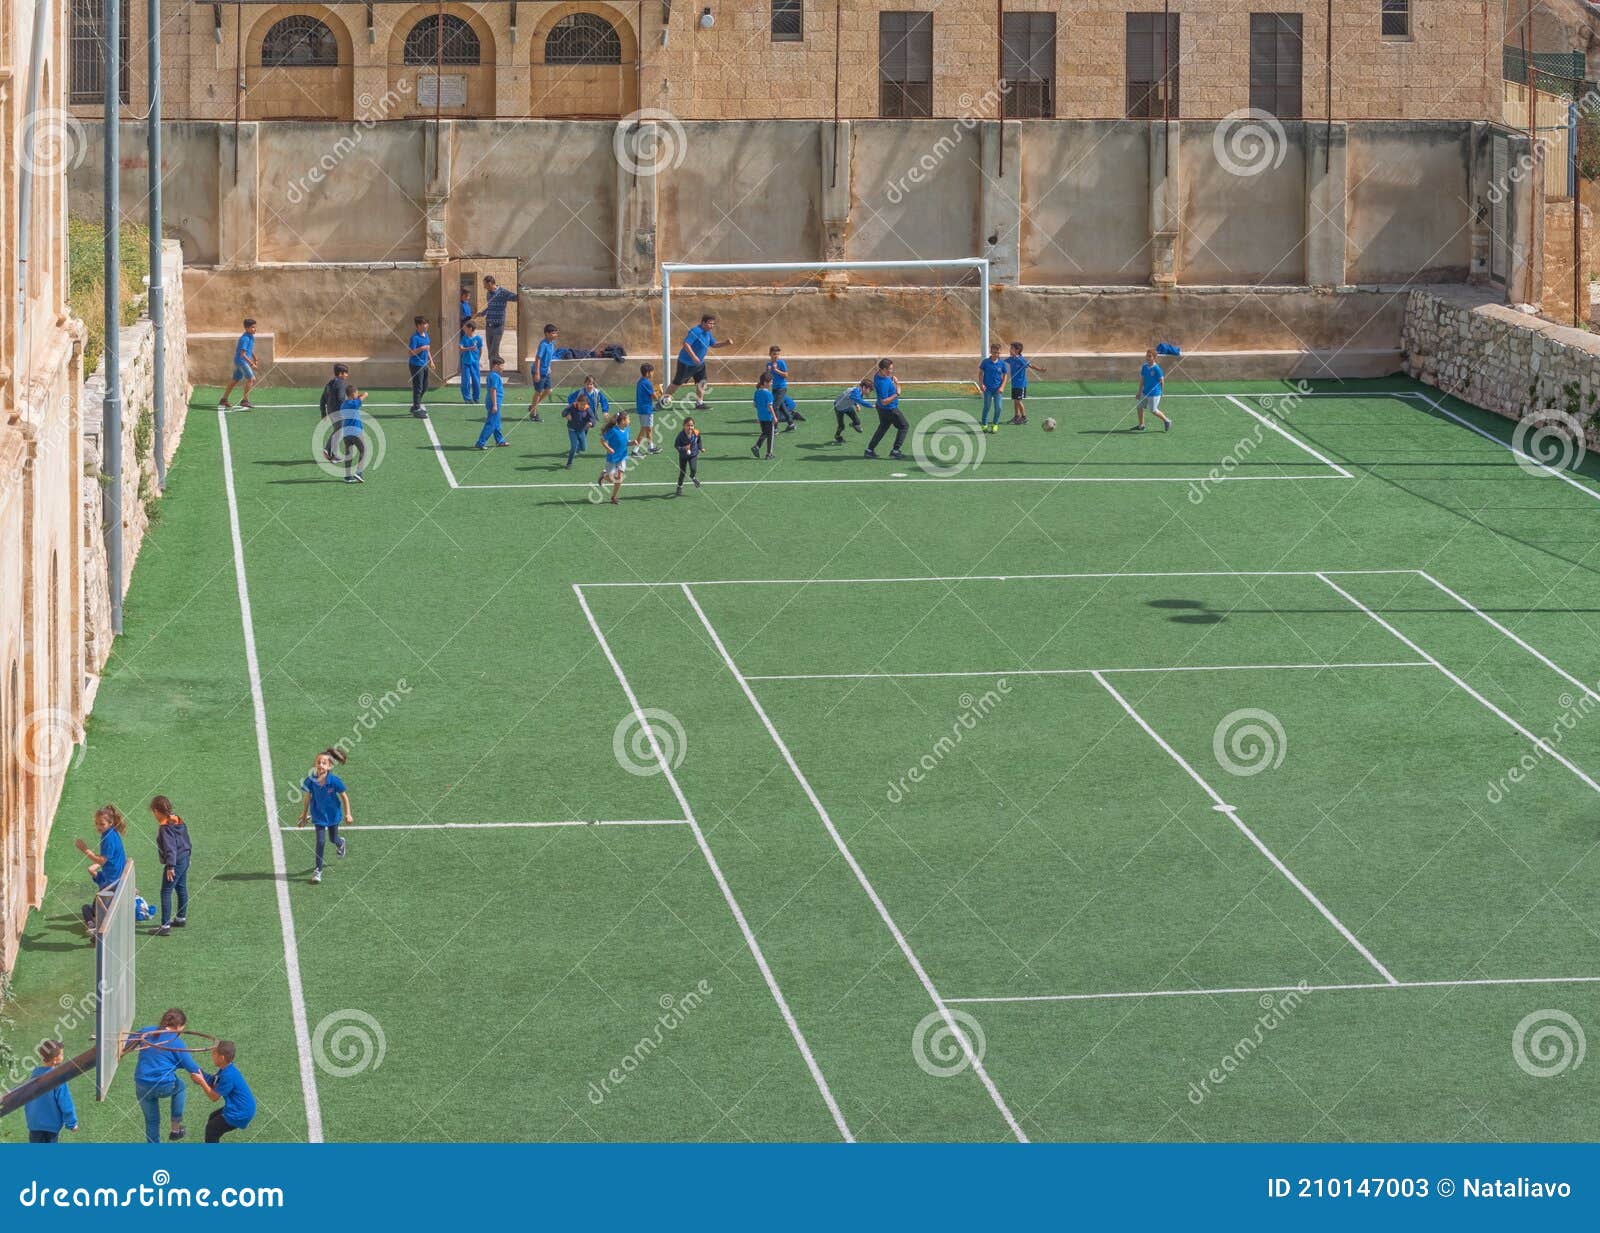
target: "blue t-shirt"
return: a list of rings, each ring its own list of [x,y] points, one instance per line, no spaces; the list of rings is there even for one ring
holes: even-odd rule
[[[715,344],[716,340],[710,331],[703,326],[697,325],[688,331],[678,357],[680,363],[691,366],[697,366],[703,363],[708,352]]]
[[[352,398],[344,400],[341,404],[341,411],[342,431],[344,436],[352,436],[361,435],[363,430],[362,411],[362,401]]]
[[[93,877],[94,884],[103,888],[112,887],[121,877],[126,867],[126,853],[121,835],[115,829],[107,829],[100,838],[99,853],[105,860]]]
[[[200,1073],[199,1067],[185,1047],[182,1038],[174,1031],[151,1026],[139,1030],[138,1036],[149,1042],[149,1047],[137,1045],[138,1059],[135,1070],[135,1084],[163,1084],[172,1080],[180,1067],[192,1073]]]
[[[429,336],[420,332],[416,332],[411,336],[408,344],[410,348],[423,348],[421,350],[409,355],[409,367],[414,368],[424,367],[429,364],[431,356],[431,345]]]
[[[498,414],[503,407],[505,394],[504,377],[499,371],[491,371],[485,382],[486,395],[485,400],[486,411],[493,414]]]
[[[1009,368],[1013,392],[1026,388],[1031,361],[1026,356],[1014,355],[1007,358],[1006,362]]]
[[[1163,391],[1164,373],[1162,369],[1158,364],[1148,363],[1141,367],[1141,384],[1140,388],[1141,396],[1148,397],[1156,397],[1161,395]]]
[[[64,1129],[77,1129],[78,1122],[68,1085],[64,1083],[29,1102],[24,1106],[26,1127],[30,1131],[58,1133]],[[40,1066],[31,1070],[30,1079],[49,1073],[52,1067]]]
[[[459,319],[460,325],[463,329],[466,323],[474,314],[470,300],[464,299],[459,303]]]
[[[222,1099],[222,1111],[225,1119],[231,1126],[242,1129],[248,1126],[256,1112],[256,1102],[252,1092],[235,1064],[230,1063],[212,1076],[208,1076],[208,1082]]]
[[[636,384],[636,412],[642,416],[654,415],[656,393],[653,381],[648,378],[641,378]]]
[[[1003,358],[985,358],[979,366],[984,390],[991,393],[999,392],[1004,386],[1010,367]]]
[[[236,349],[236,357],[254,357],[254,335],[245,332],[239,338]]]
[[[484,343],[482,337],[475,334],[470,336],[464,336],[460,343],[460,363],[463,368],[475,370],[479,368]]]
[[[892,410],[897,408],[899,396],[894,379],[890,376],[880,373],[874,377],[874,386],[878,408],[884,410]]]
[[[609,400],[602,390],[597,388],[593,390],[583,389],[575,390],[569,396],[567,402],[569,406],[573,405],[580,395],[587,395],[590,403],[591,410],[597,417],[609,413],[610,407]]]
[[[551,366],[556,357],[555,348],[548,338],[544,338],[537,344],[535,362],[537,370],[538,380],[549,380],[551,375]]]
[[[626,428],[619,425],[614,425],[603,433],[603,439],[607,449],[607,462],[614,465],[626,461],[629,445],[629,434]]]
[[[773,421],[774,394],[771,390],[763,388],[757,388],[754,394],[754,400],[758,421],[764,423]]]
[[[781,358],[774,360],[768,360],[767,371],[772,375],[773,383],[772,387],[775,394],[787,390],[788,369],[786,361]]]
[[[310,800],[310,814],[315,827],[339,826],[344,810],[339,796],[346,791],[346,787],[336,775],[330,772],[323,783],[319,784],[314,775],[306,776],[301,787],[308,793]]]

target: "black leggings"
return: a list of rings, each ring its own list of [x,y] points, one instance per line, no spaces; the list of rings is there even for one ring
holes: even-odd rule
[[[240,1129],[227,1121],[221,1108],[212,1111],[206,1123],[204,1141],[209,1144],[219,1143],[224,1135]]]
[[[422,409],[423,400],[429,388],[429,370],[427,366],[420,366],[411,368],[412,411]]]
[[[365,445],[362,436],[346,435],[342,437],[341,448],[341,453],[347,476],[353,469],[359,472],[364,469],[365,455]]]
[[[836,435],[842,438],[847,417],[858,430],[860,427],[860,415],[852,408],[848,411],[836,411]]]
[[[898,452],[905,442],[909,429],[909,420],[897,409],[886,409],[880,408],[878,412],[879,418],[879,426],[869,442],[868,448],[875,450],[892,425],[897,429],[893,449]]]
[[[767,455],[772,454],[775,421],[765,421],[760,423],[760,431],[755,449],[759,452],[764,442]]]
[[[680,469],[677,483],[680,488],[683,484],[686,477],[697,479],[697,472],[698,456],[679,456]]]

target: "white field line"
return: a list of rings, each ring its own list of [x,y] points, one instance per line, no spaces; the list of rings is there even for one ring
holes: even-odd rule
[[[1506,723],[1551,758],[1564,766],[1599,795],[1600,785],[1584,771],[1557,751],[1548,741],[1532,732],[1483,695],[1381,616],[1327,577],[1322,575],[1323,582],[1420,656],[1428,660],[1450,681]]]
[[[1119,1000],[1141,1000],[1151,998],[1336,991],[1456,988],[1600,983],[1600,976],[1511,978],[1381,982],[1317,985],[1285,985],[1192,989],[1171,989],[1130,992],[1083,993],[1073,994],[958,997],[947,999],[954,1004],[1003,1004]]]
[[[1036,574],[915,576],[875,578],[763,578],[647,581],[602,581],[577,584],[586,589],[613,588],[693,587],[765,585],[791,586],[903,584],[932,583],[1056,581],[1067,580],[1229,578],[1306,577],[1419,574],[1417,569],[1367,569],[1361,570],[1175,571],[1140,572],[1040,573]]]
[[[854,1136],[771,969],[760,945],[697,821],[632,687],[591,609],[580,584],[574,584],[573,589],[583,613],[633,712],[634,717],[646,735],[652,752],[738,925],[776,1004],[843,1139],[854,1143]]]
[[[1214,804],[1269,861],[1384,979],[1386,983],[1393,985],[1399,983],[1392,974],[1352,932],[1239,817],[1236,807],[1229,805],[1193,767],[1151,726],[1116,688],[1097,672],[1095,678],[1120,706],[1151,738],[1206,794]]]
[[[427,434],[431,441],[435,455],[438,460],[450,488],[455,489],[461,487],[444,453],[442,445],[437,435],[432,419],[428,418],[424,423]]]
[[[543,821],[476,822],[419,823],[415,824],[372,824],[368,825],[346,824],[339,827],[341,833],[353,831],[398,831],[479,830],[602,827],[653,827],[690,825],[686,819],[646,820],[565,820]],[[280,826],[280,830],[286,833],[309,830],[310,827]]]
[[[1563,470],[1549,466],[1491,433],[1449,410],[1431,396],[1419,393],[1414,396],[1425,402],[1440,414],[1452,421],[1509,452],[1547,474],[1564,482],[1591,497],[1600,500],[1600,492],[1580,482]]]
[[[1351,479],[1350,474],[1258,475],[1127,477],[1044,476],[1018,477],[936,476],[917,474],[913,471],[898,475],[854,478],[701,480],[702,487],[737,486],[741,487],[818,485],[955,484],[1176,484],[1258,482],[1298,482]],[[593,483],[563,481],[517,483],[463,483],[452,485],[460,490],[579,490],[595,488]],[[676,488],[676,481],[635,481],[624,484],[627,490],[650,488]]]
[[[250,600],[226,415],[217,412],[236,581],[252,705],[264,806],[275,876],[275,890],[283,944],[287,985],[297,1046],[309,1142],[322,1142],[323,1128],[293,914],[289,896],[286,862],[277,808],[263,690]]]
[[[1493,618],[1427,572],[1419,570],[1418,575],[1464,608],[1475,614],[1507,638],[1576,687],[1592,700],[1600,702],[1600,694],[1578,678],[1562,668],[1506,626]]]
[[[967,1061],[984,1086],[1018,1142],[1028,1142],[1028,1137],[1001,1095],[961,1025],[954,1016],[852,852],[748,683],[739,670],[716,630],[689,587],[684,585],[682,592],[704,627],[730,673],[750,703],[841,854],[849,866],[946,1025],[960,1043]]]
[[[1288,441],[1301,449],[1318,461],[1331,468],[1343,478],[1349,479],[1354,478],[1350,472],[1289,432],[1275,421],[1252,408],[1235,396],[1227,395],[1227,400]]]
[[[1318,671],[1340,669],[1387,669],[1433,667],[1426,661],[1411,661],[1310,664],[1179,665],[1163,667],[1146,667],[1058,669],[1016,669],[1008,671],[971,671],[750,675],[745,678],[750,681],[800,681],[889,680],[938,678],[993,678],[1075,676],[1110,674],[1309,670]]]

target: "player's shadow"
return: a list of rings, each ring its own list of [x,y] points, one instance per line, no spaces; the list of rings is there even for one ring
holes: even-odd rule
[[[293,467],[316,466],[318,461],[314,458],[295,458],[293,459],[261,459],[253,460],[253,465],[264,467]]]
[[[1223,622],[1227,614],[1210,609],[1203,601],[1184,599],[1150,600],[1148,607],[1175,612],[1168,619],[1174,623],[1197,624],[1215,624]]]
[[[287,873],[280,875],[270,870],[224,873],[214,875],[210,880],[215,882],[232,883],[240,883],[270,881],[287,881],[299,876],[309,876],[311,871],[309,867],[302,875]]]

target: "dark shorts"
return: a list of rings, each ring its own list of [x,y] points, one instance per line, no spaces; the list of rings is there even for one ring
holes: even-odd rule
[[[540,378],[535,371],[532,375],[533,383],[533,387],[536,392],[550,392],[553,387],[552,379],[548,377]]]
[[[681,386],[689,384],[698,384],[706,380],[707,372],[706,365],[702,363],[695,365],[685,364],[681,359],[677,362],[672,380],[672,385]]]
[[[1018,385],[1013,383],[1011,390],[1011,395],[1014,400],[1023,400],[1027,395],[1028,391],[1026,385]]]

